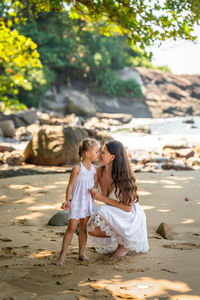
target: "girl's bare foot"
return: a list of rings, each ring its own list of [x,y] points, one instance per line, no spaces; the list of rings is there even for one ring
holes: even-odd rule
[[[79,255],[79,259],[83,261],[89,260],[89,259],[84,253],[83,255]]]
[[[119,245],[117,249],[110,257],[111,258],[119,258],[125,256],[129,253],[130,250],[127,248],[125,248],[121,245]]]
[[[62,266],[63,266],[64,262],[64,258],[63,258],[59,256],[55,263],[55,265]]]

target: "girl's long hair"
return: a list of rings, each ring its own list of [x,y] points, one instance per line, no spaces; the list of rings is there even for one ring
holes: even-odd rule
[[[113,160],[112,169],[112,176],[113,182],[115,189],[115,194],[117,198],[118,198],[120,202],[128,205],[134,201],[138,203],[139,199],[137,192],[137,189],[135,177],[130,164],[127,153],[122,143],[118,141],[113,140],[106,143],[105,144],[106,147],[110,154],[111,154],[115,155],[115,159]]]

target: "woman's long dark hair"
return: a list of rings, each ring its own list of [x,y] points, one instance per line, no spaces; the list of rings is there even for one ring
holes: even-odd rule
[[[118,141],[113,140],[106,143],[105,144],[106,147],[109,153],[115,155],[115,159],[113,160],[112,169],[112,175],[113,183],[115,187],[115,193],[116,197],[120,200],[120,202],[128,205],[134,201],[136,202],[140,201],[137,193],[137,189],[135,177],[130,164],[127,153],[122,143]]]

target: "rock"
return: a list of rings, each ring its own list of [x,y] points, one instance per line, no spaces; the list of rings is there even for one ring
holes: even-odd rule
[[[10,146],[4,145],[1,144],[0,147],[0,152],[4,152],[8,151],[6,152],[11,152],[15,150],[16,149]]]
[[[194,149],[195,153],[195,156],[199,158],[200,158],[200,146],[196,146]]]
[[[162,164],[162,169],[167,170],[171,169],[179,171],[177,170],[193,170],[193,168],[183,163],[171,162],[173,163],[166,163]]]
[[[182,123],[190,124],[194,124],[195,123],[193,119],[187,119],[182,121],[184,122]]]
[[[66,113],[67,106],[66,103],[53,101],[46,99],[45,98],[42,102],[42,106],[50,110],[51,111],[53,111],[64,114]]]
[[[131,114],[115,113],[98,113],[96,114],[99,119],[112,119],[117,120],[124,124],[128,123],[132,120],[133,116]]]
[[[50,115],[47,113],[42,112],[38,111],[37,112],[37,120],[38,120],[40,125],[42,125],[49,124],[50,120]]]
[[[71,126],[82,126],[83,122],[82,118],[77,116],[73,113],[72,114],[66,115],[64,119],[66,123],[70,124],[68,125]]]
[[[200,167],[200,158],[196,157],[190,157],[190,158],[186,160],[186,162],[187,166],[192,167]]]
[[[76,90],[69,90],[65,93],[64,97],[67,104],[67,112],[70,113],[74,113],[77,115],[83,115],[92,114],[96,113],[96,109],[94,105],[86,95]]]
[[[87,132],[83,129],[78,127],[65,127],[58,125],[54,126],[48,125],[44,125],[40,127],[38,132],[34,134],[33,138],[28,144],[24,152],[25,162],[40,165],[54,166],[69,163],[74,163],[78,161],[78,148],[79,144],[82,140],[88,136]]]
[[[131,130],[129,131],[131,131],[144,134],[151,134],[151,130],[146,126],[139,126],[131,128]]]
[[[69,211],[61,211],[57,213],[50,218],[48,222],[48,225],[55,226],[64,226],[68,225],[69,219]]]
[[[200,86],[196,87],[194,87],[192,91],[192,95],[191,96],[195,98],[200,99]]]
[[[127,67],[126,67],[121,70],[117,71],[116,73],[122,81],[123,80],[132,80],[130,79],[137,81],[140,86],[141,86],[142,88],[143,84],[142,78],[140,74],[137,70],[137,68]]]
[[[7,120],[3,121],[0,121],[0,128],[3,133],[4,136],[7,137],[11,137],[11,138],[15,136],[15,126],[13,121],[11,120]]]
[[[137,70],[142,78],[143,84],[143,95],[145,99],[149,109],[153,117],[166,117],[175,116],[196,115],[200,115],[200,105],[199,101],[200,95],[200,75],[176,75],[158,70],[154,69],[150,69],[139,67],[138,66]]]
[[[2,129],[0,127],[0,137],[4,137],[4,134]]]
[[[112,136],[106,131],[102,130],[98,131],[100,130],[90,129],[85,129],[87,132],[90,138],[94,138],[95,139],[101,143],[103,145],[106,141],[113,140]]]
[[[31,136],[30,133],[29,134],[26,127],[20,127],[16,129],[16,137],[18,140],[25,141],[29,141],[31,140]]]
[[[51,226],[67,226],[69,222],[69,211],[61,211],[57,213],[50,218],[47,224]],[[79,229],[77,228],[75,233],[78,235],[79,233]]]
[[[11,153],[7,152],[4,157],[4,159],[5,163],[6,163],[11,166],[17,166],[22,165],[24,161],[24,157],[17,151],[12,151]]]
[[[36,122],[37,116],[36,110],[33,108],[29,109],[22,112],[18,113],[10,115],[10,116],[14,122],[16,128],[21,127],[27,126]]]
[[[53,92],[52,90],[48,90],[46,93],[45,97],[42,101],[42,107],[43,107],[51,111],[53,111],[59,113],[63,115],[67,112],[66,111],[67,106],[64,97],[64,93],[66,92],[66,88],[60,88],[59,91],[54,87],[53,88]]]
[[[173,238],[173,234],[174,234],[170,227],[165,223],[161,223],[158,228],[157,227],[156,233],[160,234],[164,239],[172,240]]]
[[[195,153],[192,148],[182,148],[178,149],[178,147],[172,147],[174,148],[164,146],[162,151],[162,155],[165,156],[169,157],[170,158],[183,158],[188,159],[190,157],[194,156]]]

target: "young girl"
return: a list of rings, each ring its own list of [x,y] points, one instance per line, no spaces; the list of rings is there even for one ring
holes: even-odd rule
[[[89,192],[95,185],[96,179],[96,169],[92,162],[99,160],[99,147],[97,141],[93,139],[87,138],[80,143],[79,150],[80,163],[73,167],[70,177],[66,192],[66,198],[63,202],[61,206],[62,210],[70,209],[69,223],[66,231],[63,238],[62,247],[58,258],[56,262],[57,265],[63,265],[65,256],[69,245],[72,239],[73,235],[76,229],[79,222],[79,259],[84,260],[88,260],[88,258],[85,254],[85,249],[87,238],[86,225],[90,215],[94,212],[94,204],[93,199]]]

